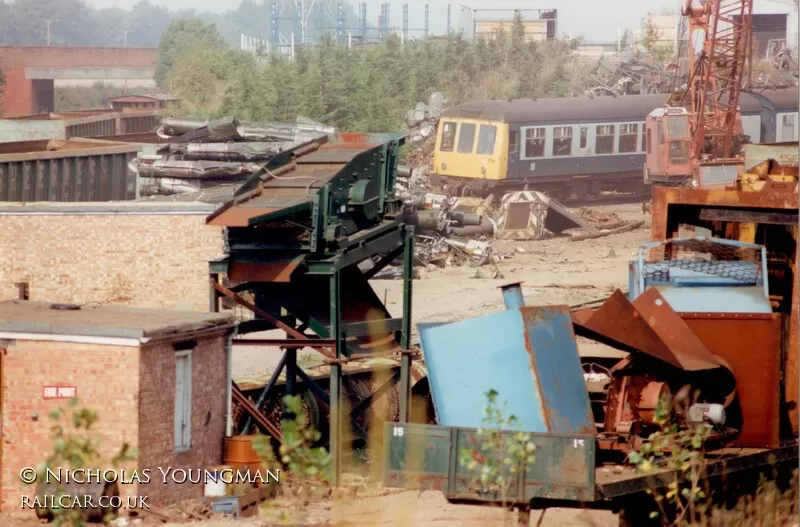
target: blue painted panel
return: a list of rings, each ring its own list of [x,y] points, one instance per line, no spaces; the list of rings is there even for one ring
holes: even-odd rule
[[[445,426],[481,428],[487,399],[485,393],[492,389],[498,392],[498,404],[506,406],[507,415],[514,415],[520,420],[515,430],[548,433],[595,433],[595,427],[569,312],[566,307],[524,307],[449,324],[420,324],[418,328],[438,423]]]
[[[569,311],[566,307],[551,306],[521,308],[526,328],[526,336],[533,356],[536,378],[539,384],[544,406],[547,410],[547,419],[550,433],[595,433],[595,425]]]
[[[479,428],[483,427],[482,421],[487,401],[485,393],[492,389],[498,392],[497,402],[502,407],[505,403],[507,415],[515,415],[519,421],[515,431],[548,432],[542,410],[542,403],[531,369],[531,359],[524,346],[523,318],[519,310],[509,310],[448,324],[419,324],[418,328],[438,423],[445,426]]]
[[[705,287],[689,287],[655,286],[659,291],[673,310],[679,313],[693,312],[704,313],[742,313],[765,314],[773,313],[769,300],[764,295],[764,287],[717,287],[713,286]]]

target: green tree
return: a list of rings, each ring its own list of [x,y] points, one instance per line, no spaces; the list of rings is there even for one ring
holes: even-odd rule
[[[159,86],[163,88],[167,86],[168,74],[173,67],[180,66],[181,59],[185,59],[184,55],[192,54],[195,59],[198,55],[195,51],[210,52],[224,48],[225,44],[223,40],[219,35],[214,25],[207,25],[196,19],[189,20],[176,20],[170,23],[161,38],[156,65],[155,78]]]
[[[649,13],[643,27],[641,43],[642,47],[647,58],[652,62],[659,65],[663,65],[671,59],[673,55],[673,51],[671,46],[665,42],[662,32],[653,23]]]

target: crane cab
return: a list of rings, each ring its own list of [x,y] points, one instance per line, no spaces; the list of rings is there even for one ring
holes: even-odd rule
[[[681,184],[692,177],[692,168],[690,160],[690,145],[691,141],[688,111],[684,107],[656,108],[647,117],[645,123],[645,164],[644,175],[645,183],[668,186]]]

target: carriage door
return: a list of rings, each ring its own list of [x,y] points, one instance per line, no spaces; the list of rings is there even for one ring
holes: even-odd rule
[[[577,150],[577,154],[581,156],[591,155],[589,147],[589,126],[586,124],[578,124]]]

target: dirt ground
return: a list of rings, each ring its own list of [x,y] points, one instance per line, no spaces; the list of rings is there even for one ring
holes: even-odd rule
[[[617,288],[627,290],[627,266],[640,245],[650,240],[650,215],[643,215],[639,204],[592,207],[605,212],[614,212],[625,220],[645,220],[645,225],[634,231],[592,240],[572,241],[567,238],[555,238],[539,241],[503,241],[494,243],[494,248],[511,256],[496,265],[503,278],[489,279],[475,278],[477,268],[465,266],[422,271],[422,277],[413,284],[413,316],[415,324],[421,322],[453,321],[497,311],[503,308],[502,296],[497,287],[512,282],[523,281],[523,291],[527,305],[558,304],[570,305],[606,297]],[[506,513],[497,508],[449,504],[439,492],[400,491],[396,489],[381,489],[378,483],[364,485],[357,493],[335,499],[314,499],[303,503],[280,501],[267,502],[261,512],[260,518],[234,521],[221,519],[193,522],[196,527],[251,527],[267,525],[352,525],[364,526],[405,525],[422,526],[503,525]],[[531,524],[549,527],[586,526],[609,527],[617,524],[616,516],[608,512],[567,509],[550,509],[540,519],[538,510],[532,514]],[[278,354],[266,354],[261,350],[249,347],[234,354],[234,379],[261,377],[277,364]],[[386,297],[389,311],[399,316],[402,303],[402,283],[398,280],[375,280],[372,284],[379,297]],[[31,515],[24,518],[0,516],[0,526],[25,527],[39,524]],[[581,355],[607,352],[602,347],[580,342]],[[149,525],[152,521],[131,521],[127,525]]]

